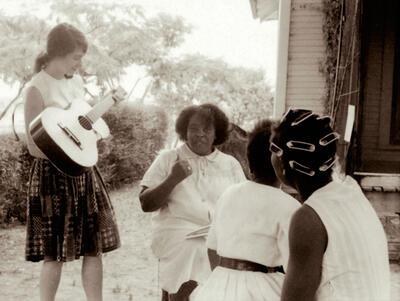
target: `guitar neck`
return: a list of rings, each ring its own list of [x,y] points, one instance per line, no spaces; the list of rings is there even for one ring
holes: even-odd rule
[[[94,123],[102,116],[114,105],[116,101],[113,99],[112,95],[108,94],[110,95],[106,95],[104,99],[95,105],[86,115],[87,118],[93,123]]]

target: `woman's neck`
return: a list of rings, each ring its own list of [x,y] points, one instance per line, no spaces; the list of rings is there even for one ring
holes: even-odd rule
[[[188,147],[190,151],[198,156],[203,156],[201,157],[207,156],[214,152],[215,151],[215,147],[212,147],[211,150],[210,150],[205,154],[200,154],[198,153],[190,147],[189,143],[185,143],[187,147]]]
[[[54,61],[50,61],[46,67],[45,66],[44,71],[50,75],[52,77],[59,80],[64,78],[65,77],[64,72],[59,69],[57,65]]]
[[[325,178],[321,180],[314,179],[312,180],[308,179],[308,181],[297,181],[295,185],[298,192],[300,196],[300,202],[303,203],[317,190],[323,187],[332,181],[331,177],[327,178]]]
[[[270,178],[266,177],[253,177],[252,181],[253,180],[256,183],[271,186],[275,187],[279,187],[280,185],[280,184],[279,180],[274,180]]]

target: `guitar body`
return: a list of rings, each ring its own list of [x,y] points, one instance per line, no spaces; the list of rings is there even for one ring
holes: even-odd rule
[[[60,108],[52,107],[47,108],[36,118],[31,122],[29,130],[34,142],[47,158],[52,162],[55,167],[63,173],[70,176],[78,176],[97,163],[98,159],[98,155],[97,142],[99,138],[106,138],[109,134],[109,129],[103,119],[99,118],[95,123],[91,124],[85,121],[85,115],[93,108],[85,102],[78,102],[76,101],[66,110]]]

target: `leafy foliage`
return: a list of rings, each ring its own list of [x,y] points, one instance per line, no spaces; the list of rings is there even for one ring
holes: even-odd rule
[[[250,179],[251,175],[249,166],[247,158],[247,150],[248,136],[247,132],[235,124],[231,123],[230,127],[230,131],[228,139],[223,144],[218,146],[218,149],[223,152],[233,156],[238,160],[247,178]]]
[[[165,15],[160,15],[147,19],[139,6],[124,3],[114,4],[97,3],[93,1],[63,0],[52,0],[49,5],[51,13],[45,17],[35,17],[27,11],[18,16],[10,16],[0,13],[0,78],[9,84],[19,83],[21,88],[18,93],[17,98],[25,85],[32,77],[34,60],[39,53],[45,49],[47,34],[54,25],[61,22],[68,22],[75,26],[85,33],[89,44],[88,54],[86,55],[82,75],[94,77],[97,84],[103,92],[108,89],[116,86],[125,68],[134,64],[139,65],[150,66],[155,62],[167,55],[171,49],[180,45],[184,40],[184,35],[190,31],[190,27],[183,22],[182,18]]]
[[[167,117],[164,111],[157,107],[151,106],[136,105],[131,103],[125,103],[115,107],[108,113],[104,117],[112,132],[112,138],[101,142],[100,151],[99,167],[105,177],[107,183],[111,188],[116,189],[141,179],[147,169],[155,158],[156,154],[164,145],[167,134]]]
[[[335,77],[337,70],[336,66],[338,58],[338,46],[340,35],[341,13],[341,0],[323,0],[324,21],[323,28],[324,38],[326,46],[326,58],[324,62],[321,66],[321,70],[326,78],[327,91],[326,100],[327,98],[326,108],[331,108],[333,100],[332,97],[335,81]]]
[[[26,219],[26,200],[30,168],[30,167],[34,159],[30,156],[24,143],[15,140],[14,136],[8,135],[0,136],[0,220],[0,225],[11,223],[17,220],[23,223]]]
[[[194,103],[200,103],[211,102],[216,104],[225,109],[230,113],[232,122],[242,126],[253,122],[271,115],[273,98],[272,93],[265,80],[264,73],[260,70],[256,70],[240,67],[234,67],[227,65],[224,61],[217,59],[212,59],[199,55],[187,55],[183,59],[177,60],[172,59],[161,61],[153,65],[150,71],[155,80],[152,89],[152,93],[156,101],[168,109],[169,113],[173,116],[181,111],[185,107]]]

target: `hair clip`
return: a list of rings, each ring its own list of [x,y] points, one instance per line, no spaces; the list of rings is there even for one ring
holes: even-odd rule
[[[313,176],[315,175],[315,171],[310,168],[299,163],[293,160],[291,160],[290,162],[289,160],[289,165],[292,169],[304,174],[308,176]]]
[[[290,114],[293,110],[292,106],[291,108],[290,106],[288,109],[282,117],[281,116],[280,123],[285,120],[289,113]]]
[[[332,157],[323,163],[324,164],[319,167],[319,170],[324,172],[331,168],[335,163],[337,161],[337,157],[335,156],[334,156]]]
[[[340,135],[336,132],[332,132],[323,137],[319,140],[319,144],[322,146],[324,146],[328,145],[333,142],[339,139],[340,137]]]
[[[295,126],[301,123],[306,120],[310,117],[314,115],[316,115],[311,111],[307,111],[309,112],[306,112],[291,123],[291,126]]]
[[[270,142],[270,144],[269,149],[271,153],[274,153],[279,157],[283,155],[283,149],[282,149],[273,142]]]
[[[325,115],[318,117],[317,120],[321,120],[328,119],[331,121],[331,117],[327,115]]]
[[[295,149],[310,152],[314,152],[315,150],[315,145],[313,144],[301,141],[289,140],[286,144],[289,149]]]

